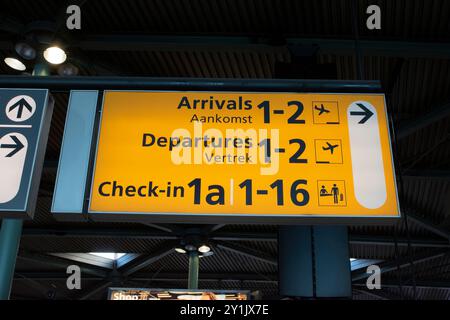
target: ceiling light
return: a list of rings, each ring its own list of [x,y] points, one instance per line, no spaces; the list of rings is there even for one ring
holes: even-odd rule
[[[15,44],[15,51],[23,58],[28,60],[32,60],[35,59],[36,55],[36,50],[32,47],[26,43],[22,42]]]
[[[61,76],[73,76],[77,75],[79,70],[78,69],[76,66],[70,63],[65,63],[58,67],[58,74]]]
[[[185,247],[186,250],[189,251],[195,251],[197,249],[194,245],[190,244],[187,244]]]
[[[198,257],[205,257],[213,255],[215,253],[213,251],[209,251],[204,253],[203,253]]]
[[[22,71],[26,70],[26,66],[18,59],[13,57],[8,57],[4,59],[4,62],[11,68],[15,70]]]
[[[43,54],[45,59],[50,63],[53,64],[60,64],[64,62],[66,60],[67,56],[64,50],[58,47],[54,46],[46,49]]]
[[[181,248],[177,247],[176,249],[175,247],[175,251],[181,254],[185,254],[186,252],[187,251]]]
[[[211,249],[210,247],[206,245],[203,245],[199,247],[198,250],[198,251],[202,253],[206,253],[210,251]]]

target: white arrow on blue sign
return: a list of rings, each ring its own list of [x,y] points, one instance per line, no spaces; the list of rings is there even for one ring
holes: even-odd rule
[[[48,90],[38,89],[0,89],[0,213],[0,217],[19,217],[33,216],[43,162],[46,144],[53,106],[53,102],[49,103],[49,97]]]

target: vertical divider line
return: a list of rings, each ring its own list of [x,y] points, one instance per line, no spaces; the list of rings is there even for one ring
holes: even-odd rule
[[[86,182],[85,191],[83,210],[83,214],[87,220],[90,220],[89,209],[93,175],[94,173],[94,163],[97,150],[100,126],[100,122],[104,97],[104,90],[99,90],[96,109],[96,115],[94,120],[94,124],[92,132],[91,142],[91,146],[89,160],[88,170]]]
[[[234,179],[232,178],[230,178],[230,205],[233,206],[234,204]]]

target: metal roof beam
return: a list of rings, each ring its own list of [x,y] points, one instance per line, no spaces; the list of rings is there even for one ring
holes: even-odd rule
[[[278,275],[276,274],[271,274],[260,276],[256,274],[234,273],[202,273],[201,276],[200,281],[245,281],[254,282],[277,283]],[[158,273],[155,277],[155,273],[151,272],[138,272],[129,277],[128,279],[134,281],[147,281],[151,279],[155,281],[185,281],[187,278],[187,270],[177,273]],[[62,280],[67,279],[67,274],[60,272],[45,272],[16,271],[15,280],[20,281],[24,280],[24,278],[39,280]],[[86,275],[82,277],[85,280],[104,280],[104,278],[90,275]]]
[[[117,228],[69,228],[65,227],[51,228],[37,228],[25,227],[22,233],[22,237],[40,237],[44,236],[49,237],[84,238],[98,238],[131,239],[135,238],[150,239],[165,239],[170,240],[179,238],[178,236],[164,231],[156,231],[129,229]]]
[[[75,228],[45,229],[30,227],[24,227],[22,237],[55,237],[78,238],[103,238],[126,239],[163,239],[172,240],[181,239],[181,235],[171,234],[165,232],[130,229],[100,228]],[[212,234],[209,239],[214,241],[248,241],[277,242],[277,233],[265,232],[258,232],[237,231],[233,232],[217,232]],[[382,236],[372,236],[353,234],[349,234],[349,244],[378,245],[391,246],[395,245],[394,237]],[[446,241],[439,240],[417,239],[414,238],[409,240],[412,247],[418,247],[450,248],[450,244]],[[399,238],[396,245],[403,246],[408,246],[408,239]]]
[[[210,240],[222,241],[260,241],[273,242],[277,242],[277,233],[265,232],[245,232],[238,231],[234,232],[216,232],[209,236]]]
[[[385,296],[385,295],[379,292],[379,290],[373,290],[371,291],[363,289],[353,289],[353,291],[359,293],[359,294],[363,294],[374,298],[380,300],[390,300],[392,299]]]
[[[408,220],[409,220],[416,224],[433,233],[450,241],[450,231],[443,228],[433,223],[425,218],[421,217],[414,213],[410,212],[408,212],[406,216]]]
[[[164,245],[156,251],[144,256],[138,258],[132,261],[124,266],[118,270],[123,277],[127,277],[140,270],[163,258],[168,255],[174,252],[174,248],[177,243],[170,241]]]
[[[179,36],[133,35],[109,35],[91,35],[77,38],[73,36],[69,44],[72,49],[79,49],[87,51],[179,51],[194,50],[198,51],[205,50],[254,50],[262,52],[279,52],[290,47],[301,46],[318,47],[321,54],[353,55],[355,51],[355,39],[305,38],[286,38],[285,45],[273,45],[271,39],[260,37],[205,36]],[[450,59],[450,43],[395,41],[388,41],[364,39],[357,42],[362,54],[374,56],[385,56],[409,58],[423,58]],[[0,41],[0,49],[11,49],[11,41],[4,39]],[[14,32],[14,28],[4,25]]]
[[[418,280],[420,281],[416,281],[415,287],[418,288],[422,288],[426,289],[430,288],[445,289],[450,289],[450,283],[448,280],[442,281],[437,280],[439,281],[434,280],[430,281],[426,281]],[[382,288],[399,288],[399,283],[392,281],[388,281],[382,280],[381,284]],[[361,287],[366,287],[366,283],[353,283],[352,285],[354,286]],[[415,285],[406,283],[402,283],[401,286],[404,287],[412,287]]]
[[[405,138],[419,130],[449,116],[450,116],[450,103],[447,103],[439,107],[436,107],[430,112],[424,115],[420,116],[413,120],[411,120],[404,124],[400,125],[396,133],[396,137],[400,140]],[[450,55],[450,51],[448,54]]]
[[[395,246],[395,241],[393,237],[381,236],[354,235],[350,234],[349,239],[350,244],[369,245]],[[412,245],[410,246],[415,247],[444,248],[450,248],[450,242],[443,240],[416,239],[398,238],[397,243],[398,246],[405,246]]]
[[[155,224],[151,223],[149,223],[143,222],[145,223],[141,223],[143,224],[152,228],[153,228],[164,231],[169,233],[173,232],[173,230],[169,228],[162,225]]]
[[[252,79],[208,78],[177,78],[135,77],[128,76],[116,77],[95,76],[45,77],[28,76],[0,75],[0,87],[7,88],[16,88],[20,87],[35,88],[46,88],[50,90],[65,91],[80,89],[91,89],[100,90],[104,89],[113,90],[185,90],[202,90],[227,91],[232,90],[265,92],[269,90],[289,92],[341,92],[364,93],[381,92],[381,87],[380,82],[372,80],[368,81],[347,80],[281,79]]]
[[[175,243],[171,241],[169,241],[157,251],[150,254],[135,258],[117,270],[114,270],[107,274],[100,283],[92,288],[87,292],[82,294],[79,298],[81,300],[86,300],[90,298],[99,292],[112,285],[116,281],[120,281],[124,282],[127,277],[164,257],[172,253]]]
[[[353,55],[355,51],[355,39],[303,38],[286,38],[285,46],[273,46],[270,38],[258,37],[203,36],[160,36],[135,34],[137,35],[90,35],[83,38],[74,39],[72,46],[89,51],[129,51],[170,50],[222,50],[226,49],[233,50],[245,49],[279,51],[280,47],[311,46],[319,47],[319,52],[323,54],[334,54]],[[374,55],[408,57],[427,57],[448,59],[450,55],[450,44],[444,43],[368,40],[361,39],[358,43],[358,47],[364,55]]]
[[[79,228],[68,227],[48,228],[24,227],[22,237],[45,237],[90,238],[113,238],[118,239],[122,238],[129,239],[163,239],[172,240],[181,239],[182,234],[173,233],[169,233],[165,231],[152,231],[139,229],[111,228],[100,227],[90,228],[83,227]],[[261,232],[238,232],[216,232],[211,235],[210,239],[213,240],[236,241],[277,241],[277,233]]]
[[[273,257],[266,253],[255,249],[240,245],[232,244],[230,243],[220,242],[215,245],[215,246],[224,250],[242,255],[247,257],[253,259],[266,263],[276,266],[278,264],[277,259],[276,257]]]
[[[431,260],[443,257],[448,255],[449,251],[444,249],[445,250],[440,250],[418,254],[410,258],[407,256],[401,257],[397,259],[384,262],[379,265],[382,273],[393,271],[399,269],[407,268],[411,266],[411,264],[417,264],[425,262]],[[367,271],[363,268],[352,272],[352,281],[356,281],[360,280],[365,279],[371,275],[365,272]]]
[[[419,170],[408,170],[402,174],[403,177],[409,179],[418,179],[437,180],[450,180],[450,170],[443,170],[425,169],[421,169]]]
[[[227,281],[231,282],[242,281],[266,283],[278,283],[278,274],[271,274],[260,276],[253,274],[231,273],[202,273],[202,277],[200,281],[210,282],[217,281]],[[187,274],[183,273],[160,273],[155,276],[155,274],[151,272],[137,272],[131,277],[129,277],[129,280],[138,281],[146,281],[150,279],[155,281],[170,282],[182,281],[186,280]],[[14,281],[26,281],[30,279],[46,281],[57,280],[63,280],[67,278],[67,274],[60,272],[38,272],[22,271],[18,270],[15,274]],[[435,280],[429,281],[420,280],[416,281],[416,288],[427,288],[450,289],[450,282],[446,280]],[[391,280],[382,280],[382,288],[397,288],[400,286],[397,282]],[[82,278],[88,280],[102,280],[103,278],[97,276],[87,275]],[[366,287],[366,282],[354,282],[351,286],[358,287]],[[413,285],[409,283],[402,283],[402,287],[412,287]]]
[[[6,14],[0,14],[0,30],[4,32],[7,32],[13,34],[17,36],[22,34],[25,28],[24,24],[14,17],[5,15]],[[11,42],[10,43],[6,45],[5,46],[5,47],[1,46],[1,49],[7,49],[13,48],[13,46]],[[9,48],[8,47],[9,44]]]
[[[112,282],[108,281],[102,281],[102,282],[95,286],[91,288],[87,292],[82,294],[78,299],[81,300],[86,300],[90,298],[96,294],[104,290],[108,287],[112,285]]]
[[[353,55],[355,51],[355,39],[305,38],[286,38],[285,46],[273,46],[271,39],[260,37],[201,36],[166,36],[144,35],[109,35],[91,35],[83,37],[72,37],[70,44],[71,48],[77,48],[87,51],[131,51],[174,50],[178,51],[189,50],[245,50],[276,51],[285,50],[286,47],[305,46],[319,46],[319,53],[330,54]],[[448,59],[450,55],[450,43],[395,41],[369,40],[364,39],[358,41],[358,47],[364,55],[370,55],[424,58],[439,58]],[[10,38],[2,38],[0,42],[0,49],[11,49],[11,43]],[[19,29],[4,25],[12,31]]]
[[[209,225],[204,227],[203,230],[206,233],[211,233],[218,232],[216,231],[227,226],[227,224],[216,224],[214,225]]]
[[[18,259],[26,260],[44,264],[52,265],[60,268],[64,270],[64,274],[69,265],[74,264],[74,260],[67,260],[65,259],[38,253],[33,253],[21,251],[18,256]],[[82,273],[85,274],[96,276],[104,278],[108,275],[107,269],[97,268],[91,265],[87,265],[83,263],[77,262],[76,263],[80,268]]]

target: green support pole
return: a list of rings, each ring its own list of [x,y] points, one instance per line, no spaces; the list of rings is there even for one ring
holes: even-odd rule
[[[3,219],[0,231],[0,300],[8,300],[10,295],[16,259],[20,241],[22,228],[22,219]]]
[[[199,267],[199,256],[197,251],[196,250],[194,251],[190,251],[189,254],[189,274],[188,285],[188,289],[198,289],[198,285]]]
[[[0,300],[9,300],[11,290],[14,273],[16,259],[20,242],[23,221],[20,219],[11,219],[7,218],[2,220],[0,232]],[[50,70],[48,64],[44,62],[36,64],[32,74],[35,76],[50,76]]]

